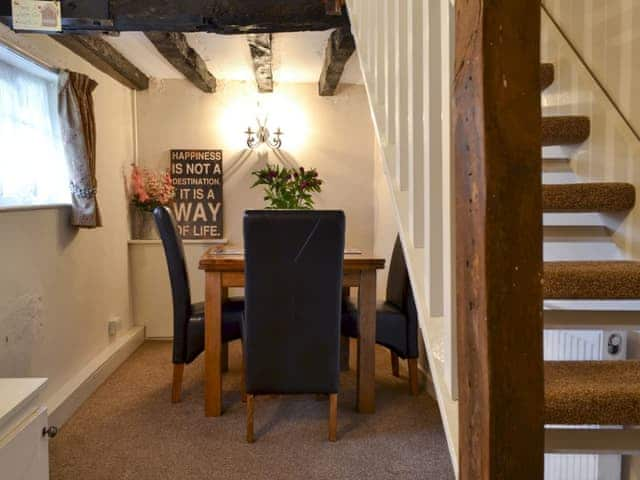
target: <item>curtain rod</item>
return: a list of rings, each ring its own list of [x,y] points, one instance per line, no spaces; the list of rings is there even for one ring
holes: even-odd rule
[[[0,45],[3,45],[14,53],[22,57],[27,60],[35,63],[42,68],[52,73],[56,74],[60,73],[61,69],[55,67],[20,47],[14,44],[10,43],[6,40],[0,37]]]

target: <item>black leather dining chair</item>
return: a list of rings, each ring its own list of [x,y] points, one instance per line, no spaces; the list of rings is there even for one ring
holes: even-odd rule
[[[417,312],[400,239],[398,236],[395,242],[390,264],[385,301],[379,304],[376,311],[376,343],[387,347],[391,353],[392,372],[394,376],[399,377],[399,358],[407,359],[408,365],[410,390],[413,395],[418,395],[418,372],[417,368],[418,348],[418,325]],[[345,298],[343,307],[342,328],[342,335],[346,337],[358,338],[358,311],[356,306]]]
[[[242,331],[247,399],[247,442],[253,442],[254,396],[269,394],[329,394],[329,441],[335,441],[337,424],[337,397],[339,386],[339,358],[340,322],[345,226],[344,214],[340,211],[325,211],[266,210],[246,212],[244,218],[245,272],[245,312]]]
[[[204,303],[191,304],[191,299],[189,281],[183,246],[173,214],[168,207],[156,207],[153,212],[155,222],[163,244],[169,272],[173,302],[173,323],[174,327],[173,346],[173,365],[172,403],[180,402],[182,379],[185,365],[193,362],[204,349]],[[231,341],[241,338],[241,326],[244,307],[244,302],[240,299],[230,299],[223,303],[222,328],[222,341],[225,346]]]

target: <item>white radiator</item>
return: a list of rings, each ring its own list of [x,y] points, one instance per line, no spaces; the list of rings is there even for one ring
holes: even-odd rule
[[[544,360],[603,360],[616,359],[620,360],[626,358],[626,332],[561,330],[544,330]],[[545,480],[621,480],[621,455],[567,455],[545,454]],[[609,348],[610,341],[619,347],[610,353]]]

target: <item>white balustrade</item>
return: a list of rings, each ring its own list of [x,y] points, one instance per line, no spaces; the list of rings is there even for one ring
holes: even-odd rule
[[[452,1],[446,0],[347,0],[362,71],[364,76],[377,138],[389,184],[418,309],[421,329],[425,342],[430,369],[452,456],[456,458],[458,437],[457,412],[457,378],[456,359],[454,265],[455,257],[453,229],[454,224],[453,165],[451,154],[451,91],[454,38],[453,22],[455,18]]]

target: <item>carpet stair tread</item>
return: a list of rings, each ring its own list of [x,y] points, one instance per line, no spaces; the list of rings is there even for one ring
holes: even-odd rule
[[[543,185],[543,212],[620,212],[629,210],[635,206],[635,188],[631,183],[587,183],[553,184]]]
[[[624,361],[547,361],[544,368],[545,380],[545,424],[564,425],[640,425],[640,361],[626,360]]]
[[[553,83],[555,76],[555,69],[553,63],[542,63],[540,67],[540,86],[542,91],[549,87]]]
[[[640,262],[632,261],[554,261],[544,263],[544,274],[543,295],[545,299],[599,299],[604,300],[640,298]]]
[[[589,117],[583,116],[548,116],[542,118],[542,145],[547,146],[580,144],[588,139],[590,134],[590,121]]]

